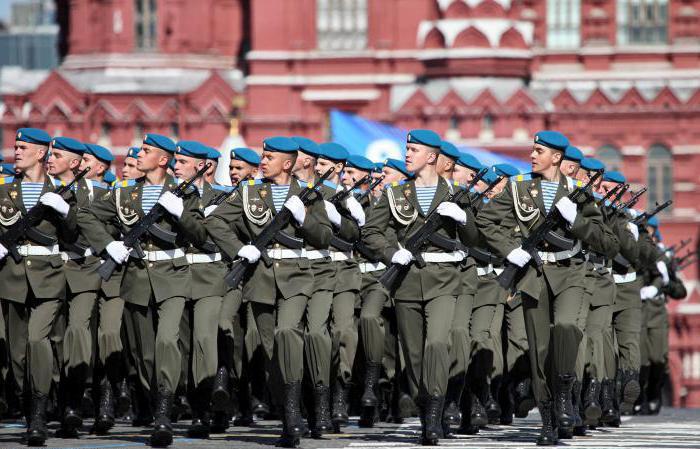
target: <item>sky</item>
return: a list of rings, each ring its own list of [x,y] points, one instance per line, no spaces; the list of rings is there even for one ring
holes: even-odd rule
[[[0,21],[2,21],[6,22],[9,20],[10,16],[10,9],[11,11],[10,5],[15,3],[19,3],[23,1],[21,0],[0,0]]]

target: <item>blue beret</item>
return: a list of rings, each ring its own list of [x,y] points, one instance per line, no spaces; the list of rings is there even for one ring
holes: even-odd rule
[[[11,176],[15,174],[14,166],[15,165],[7,163],[3,163],[5,164],[0,164],[0,174],[6,175],[10,175]]]
[[[511,165],[506,163],[501,163],[499,164],[495,164],[492,168],[496,175],[501,176],[509,177],[518,175],[520,172],[518,169]]]
[[[654,228],[658,228],[659,224],[659,221],[657,216],[653,216],[647,220],[647,224],[652,227]]]
[[[384,163],[380,162],[374,164],[374,171],[380,173],[384,167]]]
[[[138,158],[138,155],[140,151],[140,148],[138,147],[130,147],[128,151],[126,156],[127,158],[130,157],[135,159]]]
[[[478,160],[477,158],[470,154],[466,153],[462,153],[458,160],[456,162],[457,164],[471,169],[477,171],[482,170],[483,166]]]
[[[175,154],[180,155],[187,156],[202,159],[207,159],[209,154],[209,147],[201,143],[196,141],[187,140],[184,140],[177,142]]]
[[[172,157],[168,163],[168,168],[169,168],[174,171],[176,166],[176,161],[174,157],[173,158]]]
[[[564,152],[564,159],[580,163],[584,157],[582,151],[575,146],[569,145]]]
[[[555,131],[544,130],[546,131],[541,131],[535,134],[534,143],[542,145],[552,149],[561,151],[565,151],[569,144],[569,140],[562,133]]]
[[[207,159],[213,160],[214,161],[218,161],[218,160],[221,156],[220,152],[214,148],[212,147],[208,147]]]
[[[110,150],[102,146],[95,144],[88,143],[85,144],[86,150],[85,152],[94,156],[98,159],[102,161],[107,163],[111,163],[114,159],[114,157]]]
[[[366,157],[359,155],[349,155],[347,159],[346,166],[355,168],[360,170],[369,171],[373,171],[374,167],[374,163]]]
[[[144,136],[143,143],[145,144],[156,147],[171,153],[175,153],[176,149],[175,143],[169,138],[165,136],[158,134],[152,133],[148,133]]]
[[[408,170],[404,161],[396,159],[387,159],[384,164],[385,166],[399,171],[407,177],[412,177],[413,173]]]
[[[81,155],[87,150],[86,145],[75,139],[68,137],[59,136],[61,137],[55,137],[52,141],[52,148],[56,149],[68,151]]]
[[[662,241],[662,236],[658,228],[655,228],[653,235],[658,241]]]
[[[493,170],[489,170],[482,178],[483,181],[489,184],[493,183],[494,182],[498,179],[499,175],[494,171]]]
[[[104,173],[103,177],[103,181],[108,184],[110,185],[117,180],[117,179],[115,175],[112,171],[108,170]]]
[[[435,148],[440,149],[442,141],[437,133],[431,130],[417,129],[415,130],[411,130],[407,135],[407,143],[414,143],[429,146]]]
[[[333,142],[327,142],[319,145],[320,153],[318,157],[326,159],[335,162],[345,162],[349,155],[348,151],[341,145]]]
[[[295,141],[290,138],[284,137],[273,137],[263,140],[263,151],[291,153],[297,152],[299,149],[299,145]]]
[[[320,156],[320,149],[318,144],[312,140],[305,137],[296,136],[291,138],[292,140],[296,142],[299,147],[299,151],[301,151],[307,154],[316,158]]]
[[[605,165],[599,160],[594,158],[584,157],[581,161],[580,165],[583,170],[590,171],[594,171],[596,172],[605,170]]]
[[[626,180],[625,176],[621,173],[617,171],[609,171],[604,173],[603,178],[604,181],[608,181],[618,183],[624,183],[627,181]]]
[[[442,141],[440,146],[441,154],[442,154],[456,161],[461,155],[460,151],[458,150],[456,146],[451,143],[447,141]]]
[[[48,146],[52,140],[50,135],[43,130],[35,128],[19,128],[16,133],[16,140],[25,142],[30,143],[44,145]]]
[[[260,163],[261,159],[259,155],[253,150],[245,147],[241,147],[239,148],[235,148],[231,150],[231,159],[238,160],[245,162],[249,164],[257,167]]]

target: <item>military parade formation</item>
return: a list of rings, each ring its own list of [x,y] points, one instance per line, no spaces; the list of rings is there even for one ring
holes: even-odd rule
[[[696,261],[694,252],[681,253],[688,240],[666,248],[660,238],[658,214],[672,202],[635,209],[646,189],[628,184],[624,175],[581,153],[560,131],[539,131],[533,138],[530,174],[506,164],[487,166],[430,130],[409,130],[404,160],[390,159],[378,164],[335,143],[317,143],[305,137],[272,137],[262,141],[262,154],[246,147],[230,149],[230,186],[215,183],[220,153],[206,144],[147,133],[140,147],[130,148],[118,180],[112,174],[113,153],[107,148],[25,127],[16,132],[13,167],[3,166],[0,185],[0,418],[26,419],[26,445],[44,445],[49,437],[76,438],[85,431],[108,436],[118,419],[150,430],[150,445],[163,448],[173,443],[173,421],[191,420],[186,436],[205,439],[232,426],[254,426],[257,418],[281,420],[280,447],[298,447],[301,440],[339,433],[357,415],[360,428],[419,416],[422,445],[438,445],[440,440],[476,434],[487,425],[508,425],[538,408],[542,423],[537,445],[557,445],[560,440],[595,434],[596,427],[620,427],[622,415],[659,413],[667,370],[668,342],[667,300],[687,296],[679,272]],[[56,435],[49,435],[48,422],[60,422]]]

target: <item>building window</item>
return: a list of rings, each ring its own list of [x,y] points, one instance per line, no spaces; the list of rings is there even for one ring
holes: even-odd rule
[[[650,209],[656,203],[660,204],[672,199],[673,182],[672,173],[672,165],[673,161],[671,152],[663,145],[653,145],[648,154],[648,167],[647,171],[648,177],[647,181],[648,187],[648,204]]]
[[[316,18],[317,38],[318,48],[322,50],[353,50],[364,49],[367,44],[367,0],[317,0]]]
[[[157,29],[157,7],[156,0],[134,0],[135,4],[134,16],[135,28],[135,45],[138,50],[151,50],[156,47]]]
[[[664,44],[667,42],[668,0],[617,0],[617,40],[619,45],[634,44]]]
[[[176,122],[171,122],[169,127],[170,129],[170,137],[172,137],[174,141],[175,140],[179,140],[179,124]]]
[[[599,160],[604,163],[607,171],[620,171],[622,167],[622,157],[620,151],[615,147],[611,145],[604,145],[597,151],[596,155]]]
[[[100,126],[100,134],[98,140],[98,144],[105,146],[111,146],[111,139],[112,125],[108,122],[102,122]]]
[[[580,0],[547,0],[547,47],[552,48],[577,48],[580,44],[580,33],[581,11]]]

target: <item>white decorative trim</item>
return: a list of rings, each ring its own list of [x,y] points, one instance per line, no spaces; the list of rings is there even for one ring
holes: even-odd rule
[[[473,27],[483,34],[488,40],[492,47],[497,47],[502,35],[511,27],[517,30],[523,38],[526,44],[530,45],[533,41],[534,25],[532,22],[495,18],[481,18],[477,19],[443,19],[435,21],[422,21],[419,25],[417,36],[418,48],[423,45],[426,37],[432,29],[437,28],[443,35],[445,39],[445,43],[447,47],[452,47],[457,36],[463,31],[471,27]]]
[[[532,53],[528,50],[522,49],[492,48],[449,48],[445,49],[425,49],[414,53],[414,57],[419,60],[440,59],[466,59],[489,58],[501,58],[524,59],[528,59],[532,57]]]
[[[700,154],[700,145],[674,145],[671,150],[673,155],[685,155]]]
[[[377,89],[345,89],[323,90],[306,89],[301,93],[301,98],[306,101],[370,101],[378,99],[382,93]]]
[[[437,0],[439,6],[441,11],[445,11],[450,5],[456,1],[460,1],[466,4],[472,8],[478,5],[485,0]],[[506,10],[510,9],[511,4],[511,0],[494,0],[499,4]]]
[[[676,192],[693,192],[697,190],[697,184],[693,182],[677,182],[673,184],[673,191]]]
[[[204,69],[235,69],[236,64],[235,57],[223,57],[219,55],[181,54],[172,54],[149,52],[135,53],[119,53],[76,55],[70,55],[66,57],[61,66],[62,69],[83,69],[113,67],[126,68],[138,68],[147,67],[151,68],[168,67],[182,67]]]
[[[310,85],[336,85],[359,84],[396,84],[411,83],[415,81],[416,77],[414,74],[398,74],[358,74],[336,75],[252,75],[246,78],[246,85],[297,85],[301,86]]]
[[[621,151],[622,155],[627,156],[643,156],[646,154],[646,150],[643,146],[635,145],[631,145],[629,146],[625,146],[621,148]]]

